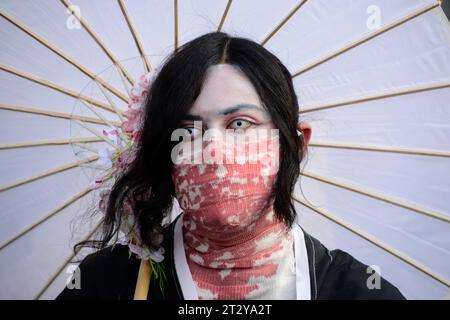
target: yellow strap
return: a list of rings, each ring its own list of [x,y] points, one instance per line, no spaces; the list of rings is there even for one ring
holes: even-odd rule
[[[151,266],[149,262],[149,261],[141,259],[141,261],[138,275],[137,282],[134,295],[134,300],[147,300],[150,282]]]

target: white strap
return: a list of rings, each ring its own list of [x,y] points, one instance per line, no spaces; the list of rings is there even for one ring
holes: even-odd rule
[[[174,256],[176,275],[177,276],[182,290],[183,296],[185,300],[198,300],[198,296],[195,284],[193,280],[192,275],[189,268],[184,248],[184,242],[182,230],[183,223],[182,225],[183,216],[179,216],[175,223],[174,232]]]
[[[305,239],[303,231],[295,222],[293,226],[294,239],[294,243],[296,262],[296,278],[297,300],[311,300],[311,292],[309,270],[308,258],[306,246]]]

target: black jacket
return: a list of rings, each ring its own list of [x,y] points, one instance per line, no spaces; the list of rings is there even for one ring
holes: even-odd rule
[[[338,249],[330,251],[317,240],[302,229],[304,233],[308,257],[311,288],[311,299],[362,299],[366,300],[373,299],[405,299],[398,289],[381,277],[381,284],[380,289],[369,289],[366,284],[369,276],[367,272],[368,266],[362,263],[347,253]],[[129,254],[128,246],[118,244],[110,246],[87,256],[79,265],[81,285],[80,289],[75,289],[64,288],[56,300],[71,299],[104,299],[113,300],[117,299],[132,300],[133,298],[140,264],[140,260]],[[167,278],[163,296],[156,281],[151,280],[148,296],[148,300],[184,300],[179,281],[176,273],[173,254],[174,236],[174,221],[165,230],[164,240],[162,244],[165,250],[165,258],[163,262]]]

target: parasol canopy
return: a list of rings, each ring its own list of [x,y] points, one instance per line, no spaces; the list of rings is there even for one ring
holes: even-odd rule
[[[307,160],[302,163],[302,173],[294,196],[300,225],[330,249],[341,248],[368,265],[373,265],[409,299],[435,299],[450,298],[450,25],[437,0],[276,0],[263,2],[254,0],[178,0],[170,1],[110,0],[106,1],[66,0],[19,1],[5,0],[0,2],[0,112],[1,116],[0,143],[0,299],[53,299],[61,291],[71,274],[72,246],[78,241],[92,237],[98,226],[100,216],[88,217],[89,210],[100,201],[94,180],[108,172],[114,152],[124,147],[127,141],[121,131],[134,96],[140,94],[147,74],[158,67],[175,48],[207,32],[220,31],[257,41],[281,59],[291,72],[300,105],[300,120],[312,123],[313,133]]]

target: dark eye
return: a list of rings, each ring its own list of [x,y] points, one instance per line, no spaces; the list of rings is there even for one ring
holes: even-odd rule
[[[191,138],[195,138],[199,135],[201,135],[202,131],[201,129],[194,127],[185,127],[186,135]]]
[[[232,129],[236,130],[238,129],[242,129],[244,130],[251,126],[254,123],[250,121],[242,119],[236,119],[231,122],[229,127]]]

